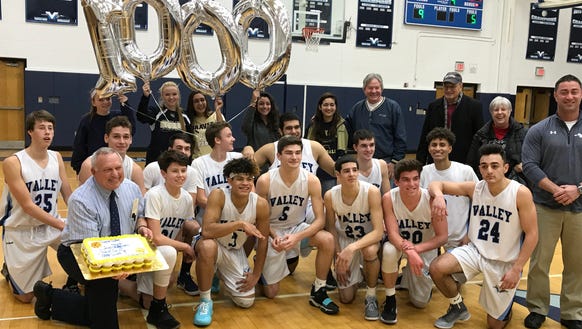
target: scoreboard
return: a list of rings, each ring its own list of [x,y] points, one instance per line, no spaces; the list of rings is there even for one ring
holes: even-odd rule
[[[483,0],[405,0],[405,24],[424,25],[449,28],[476,30],[481,30],[483,5]]]

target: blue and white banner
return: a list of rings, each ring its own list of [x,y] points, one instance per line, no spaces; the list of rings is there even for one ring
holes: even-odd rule
[[[536,7],[535,3],[531,3],[530,6],[528,43],[527,44],[526,59],[553,61],[555,54],[558,25],[559,9],[541,9]]]
[[[360,47],[379,48],[390,49],[392,41],[393,17],[393,5],[392,0],[358,0],[358,13],[356,39],[356,46]]]
[[[78,0],[26,0],[25,6],[26,20],[28,22],[46,23],[55,24],[60,24],[77,25],[78,14]]]

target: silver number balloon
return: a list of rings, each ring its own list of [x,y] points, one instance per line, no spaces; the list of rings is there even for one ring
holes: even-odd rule
[[[285,72],[289,63],[291,51],[291,37],[290,24],[284,4],[279,0],[242,0],[235,7],[233,11],[234,20],[240,27],[242,43],[242,69],[241,82],[247,86],[254,89],[261,89],[276,82]],[[255,17],[259,17],[266,21],[270,34],[270,45],[268,57],[262,64],[258,65],[253,62],[250,58],[248,50],[248,36],[247,31],[251,22]]]
[[[122,16],[122,10],[121,1],[84,0],[82,2],[89,32],[92,42],[100,76],[95,88],[102,97],[107,97],[113,94],[125,93],[136,90],[135,77],[131,73],[127,71],[123,65],[123,58],[118,45],[118,38],[119,32],[117,28],[117,23]]]
[[[198,90],[205,94],[213,97],[223,95],[239,80],[241,64],[240,34],[230,12],[222,6],[211,0],[189,1],[182,6],[183,16],[183,27],[181,42],[181,57],[178,66],[178,71],[184,82],[192,89]],[[209,72],[203,69],[198,62],[195,50],[192,41],[193,32],[202,22],[210,26],[215,32],[219,42],[222,60],[216,72]]]
[[[180,39],[181,31],[181,10],[178,0],[146,0],[144,1],[155,9],[158,15],[159,23],[160,42],[152,54],[147,55],[137,46],[135,38],[134,17],[135,8],[142,0],[125,0],[123,3],[123,9],[124,17],[119,22],[121,49],[125,58],[124,64],[127,69],[135,75],[140,77],[144,81],[154,80],[167,74],[173,70],[179,58]]]

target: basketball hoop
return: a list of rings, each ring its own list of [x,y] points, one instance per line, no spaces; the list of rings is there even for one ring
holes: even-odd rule
[[[313,51],[318,51],[318,46],[319,46],[322,35],[325,31],[325,29],[324,28],[314,27],[304,27],[302,28],[302,32],[306,45],[306,50]]]

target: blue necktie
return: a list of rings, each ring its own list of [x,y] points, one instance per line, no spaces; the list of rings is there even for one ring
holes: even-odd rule
[[[109,205],[110,215],[110,224],[111,236],[116,236],[121,235],[120,228],[120,219],[117,204],[115,200],[116,194],[113,190],[110,195],[110,201]]]

